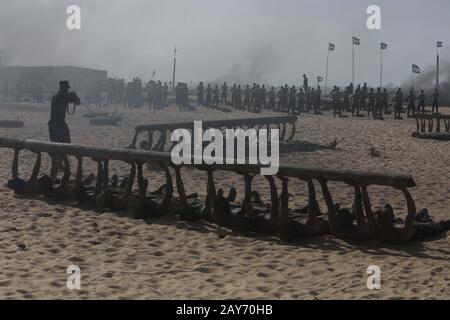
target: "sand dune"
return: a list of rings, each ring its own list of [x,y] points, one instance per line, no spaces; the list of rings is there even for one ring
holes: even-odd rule
[[[220,230],[213,225],[200,223],[190,224],[169,218],[147,221],[138,221],[131,218],[131,212],[100,214],[91,208],[34,197],[15,197],[4,185],[10,175],[12,151],[2,150],[0,158],[0,204],[1,208],[0,231],[0,298],[113,299],[232,299],[352,299],[393,298],[416,299],[450,297],[450,241],[447,237],[424,243],[412,243],[407,246],[386,246],[373,242],[364,244],[350,243],[327,237],[287,244],[270,237],[252,237]],[[414,120],[376,122],[363,119],[336,119],[326,116],[300,116],[296,138],[312,142],[327,143],[337,138],[338,151],[327,150],[310,153],[295,153],[282,156],[282,163],[412,174],[418,186],[411,191],[419,209],[427,207],[432,215],[439,219],[450,218],[450,142],[438,142],[413,139],[410,134],[415,128]],[[153,114],[145,108],[140,110],[116,109],[123,114],[123,121],[120,127],[91,127],[81,114],[85,111],[82,106],[75,116],[68,119],[74,143],[123,147],[130,144],[135,125],[162,122],[231,118],[253,116],[246,113],[227,114],[201,109],[193,113],[178,113],[175,107]],[[20,105],[0,107],[0,119],[22,118],[27,124],[24,129],[0,129],[0,137],[26,138],[48,140],[47,123],[49,110],[47,106]],[[373,206],[378,207],[389,201],[397,212],[406,212],[405,203],[399,193],[391,188],[371,187]],[[205,195],[206,177],[197,171],[184,169],[183,174],[186,189]],[[382,271],[382,287],[380,291],[369,291],[366,286],[368,265],[379,265]],[[73,263],[81,267],[81,290],[70,291],[66,287],[66,268]],[[350,187],[332,183],[331,190],[342,204],[350,205],[353,197]],[[238,176],[217,173],[217,187],[228,188],[235,185],[241,191],[244,185]],[[299,206],[306,204],[307,191],[304,184],[292,181],[290,185],[294,203]],[[33,159],[31,154],[23,153],[20,164],[22,176],[30,174]],[[157,189],[164,182],[161,173],[146,172],[150,179],[150,189]],[[268,200],[268,187],[263,178],[257,178],[255,188]],[[124,176],[128,169],[126,164],[111,164],[112,172]],[[373,147],[380,151],[381,157],[373,157],[368,152]],[[87,161],[86,171],[96,172],[94,163]],[[43,170],[48,170],[49,164],[45,158]]]

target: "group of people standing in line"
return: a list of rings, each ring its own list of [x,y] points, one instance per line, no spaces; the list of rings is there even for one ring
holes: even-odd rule
[[[367,112],[368,116],[381,119],[383,115],[392,113],[389,107],[391,105],[397,119],[401,119],[401,115],[405,101],[407,106],[407,117],[414,116],[419,113],[425,113],[426,101],[426,95],[422,89],[417,96],[412,89],[406,98],[400,87],[394,94],[392,101],[386,88],[368,88],[367,83],[355,87],[351,82],[343,91],[335,85],[328,97],[322,100],[322,90],[318,84],[317,89],[309,87],[307,75],[303,75],[303,86],[299,87],[285,85],[276,90],[273,86],[269,88],[265,85],[255,84],[251,87],[246,84],[244,88],[239,84],[235,84],[230,88],[225,81],[222,86],[209,84],[205,87],[201,81],[197,88],[197,101],[198,105],[214,108],[219,108],[220,104],[228,105],[229,92],[231,99],[230,104],[232,108],[256,112],[260,112],[264,109],[271,111],[284,112],[291,114],[310,113],[311,109],[315,114],[321,114],[322,105],[329,104],[333,111],[334,116],[344,117],[343,112],[351,112],[354,117],[364,116],[361,112]],[[432,113],[439,113],[439,92],[436,88],[431,95]]]

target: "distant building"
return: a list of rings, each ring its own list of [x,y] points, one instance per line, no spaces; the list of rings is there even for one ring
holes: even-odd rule
[[[60,80],[68,80],[71,86],[71,90],[76,91],[83,101],[96,99],[107,86],[107,71],[98,70],[86,68],[66,66],[4,66],[0,68],[0,93],[2,101],[33,101],[37,102],[49,100],[58,90]]]

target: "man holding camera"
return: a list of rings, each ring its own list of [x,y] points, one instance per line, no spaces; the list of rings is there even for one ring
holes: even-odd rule
[[[75,106],[80,105],[80,99],[75,92],[69,92],[70,87],[68,81],[60,81],[59,86],[59,92],[53,96],[51,103],[51,114],[49,122],[48,122],[50,139],[52,142],[63,143],[71,143],[70,132],[65,120],[66,114],[71,114],[69,111],[69,104],[73,103]],[[57,167],[58,160],[56,156],[52,156],[52,162],[51,175],[53,179],[56,179],[58,165]]]
[[[59,91],[56,95],[53,96],[51,103],[51,112],[50,121],[48,122],[50,138],[51,142],[66,143],[71,143],[70,134],[69,129],[65,121],[66,113],[70,114],[69,109],[69,104],[72,103],[76,106],[76,105],[80,105],[80,99],[75,92],[69,92],[70,87],[68,81],[60,81],[59,86],[60,86]]]

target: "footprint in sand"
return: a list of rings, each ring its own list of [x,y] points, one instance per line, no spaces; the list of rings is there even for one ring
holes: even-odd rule
[[[74,256],[68,259],[70,262],[77,263],[85,262],[86,261],[82,258],[77,256]]]
[[[0,281],[0,287],[8,287],[11,283],[11,281],[9,280],[2,280],[4,281]]]

